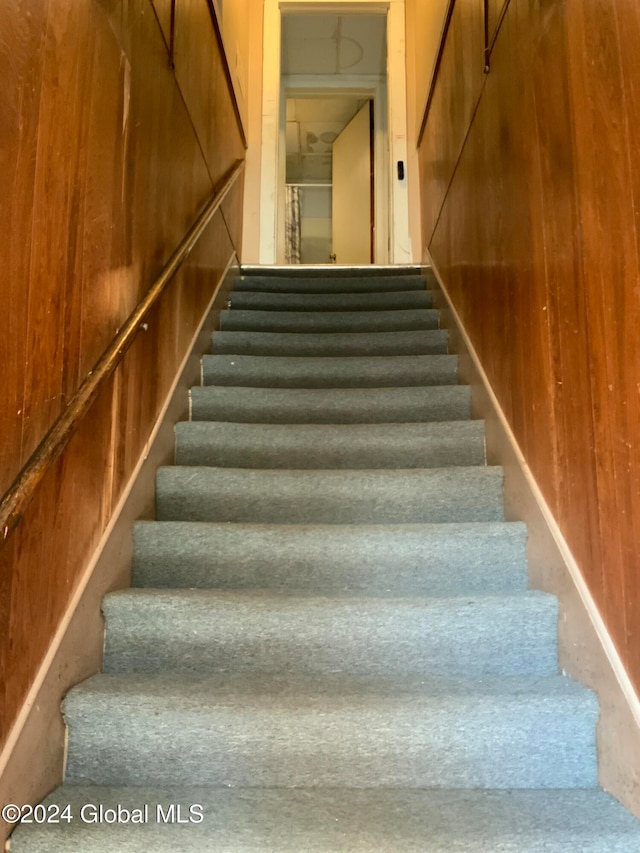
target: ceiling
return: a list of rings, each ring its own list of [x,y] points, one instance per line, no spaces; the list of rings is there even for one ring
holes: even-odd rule
[[[282,47],[281,70],[283,74],[335,75],[339,74],[376,75],[386,75],[386,16],[355,14],[337,16],[324,14],[309,13],[305,14],[282,14]]]

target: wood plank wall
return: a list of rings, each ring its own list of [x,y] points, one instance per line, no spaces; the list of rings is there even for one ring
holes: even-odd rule
[[[440,272],[527,461],[583,573],[636,688],[640,688],[640,328],[639,222],[640,196],[640,5],[619,0],[584,3],[580,0],[511,0],[496,40],[489,73],[478,89],[478,70],[482,65],[482,43],[456,37],[456,31],[477,32],[475,3],[458,0],[420,152],[424,243]]]
[[[118,329],[151,284],[223,174],[244,154],[244,145],[208,0],[181,1],[176,22],[175,70],[170,69],[166,39],[151,0],[33,0],[28,4],[0,4],[0,187],[0,287],[3,309],[0,324],[0,360],[3,392],[0,396],[0,494],[4,493]],[[50,468],[17,529],[0,544],[0,743],[5,740],[76,585],[141,454],[189,344],[217,284],[239,245],[242,188],[240,180],[155,310],[59,461]]]

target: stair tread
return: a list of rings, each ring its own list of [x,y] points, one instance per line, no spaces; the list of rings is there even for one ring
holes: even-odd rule
[[[450,468],[373,469],[249,469],[194,466],[160,467],[157,472],[157,518],[164,520],[241,521],[262,521],[298,523],[322,523],[343,522],[380,523],[466,521],[501,521],[504,516],[502,493],[502,468],[489,466],[461,466]]]
[[[434,353],[433,355],[403,356],[332,357],[220,355],[205,355],[202,360],[204,384],[277,387],[299,387],[306,388],[410,386],[424,384],[457,385],[458,356]]]
[[[501,593],[526,589],[527,580],[525,558],[526,526],[518,522],[497,522],[430,524],[373,525],[353,524],[317,525],[152,521],[135,524],[134,584],[144,586],[216,588],[236,589],[258,587],[277,593],[317,594],[323,590],[330,595],[348,592],[388,597],[394,594],[442,596],[487,592]]]
[[[484,421],[470,421],[456,422],[414,423],[405,424],[325,425],[305,424],[299,425],[251,424],[203,421],[183,422],[176,425],[176,465],[208,465],[243,468],[385,468],[440,467],[447,465],[483,465],[485,460],[484,445]]]
[[[286,293],[356,293],[422,290],[426,289],[426,277],[418,274],[393,275],[389,274],[372,277],[364,276],[360,277],[336,275],[326,276],[268,275],[255,274],[237,276],[234,282],[234,291],[243,291]]]
[[[306,437],[310,440],[320,440],[335,435],[339,441],[347,441],[370,437],[386,437],[398,439],[410,436],[425,438],[432,436],[448,435],[454,432],[461,437],[483,438],[484,432],[484,421],[478,420],[459,420],[461,421],[356,424],[272,424],[267,422],[246,424],[221,421],[181,421],[176,426],[183,434],[193,433],[214,438],[218,432],[225,436],[242,435],[253,438],[259,439],[260,435],[285,436],[293,440],[298,436]]]
[[[307,278],[332,276],[367,277],[390,275],[400,276],[423,275],[433,277],[432,267],[419,264],[373,264],[359,265],[330,263],[332,264],[297,264],[293,267],[289,264],[242,264],[240,270],[242,275],[250,276],[254,275],[271,276],[295,275]]]
[[[240,422],[333,424],[338,423],[410,423],[440,420],[465,420],[470,418],[470,391],[467,385],[440,385],[399,388],[277,388],[210,385],[191,388],[191,416],[193,420],[221,420]]]
[[[88,853],[190,853],[207,850],[241,853],[264,851],[327,853],[453,853],[578,853],[636,853],[640,846],[640,824],[613,797],[598,790],[454,790],[319,788],[221,788],[206,787],[140,788],[64,785],[48,796],[44,803],[63,807],[68,803],[74,818],[71,824],[23,825],[13,833],[11,853],[67,853],[71,849]],[[108,808],[141,808],[149,804],[148,824],[87,824],[78,818],[85,804],[102,804]],[[182,804],[181,815],[188,815],[191,804],[202,805],[203,822],[164,824],[158,820],[157,803],[167,810],[171,804]]]
[[[432,293],[426,290],[403,290],[379,293],[330,293],[326,294],[310,293],[264,293],[257,291],[235,291],[231,293],[229,302],[231,309],[294,311],[327,311],[382,310],[428,308],[432,307]]]
[[[335,673],[292,678],[237,673],[188,679],[183,672],[174,676],[96,676],[68,693],[63,708],[69,727],[68,780],[135,784],[197,781],[201,784],[307,785],[471,787],[585,787],[596,785],[595,726],[598,714],[598,700],[583,687],[559,676],[493,677],[454,679],[450,677],[412,677],[395,674],[371,677]]]
[[[440,311],[428,308],[405,310],[400,309],[372,311],[342,312],[270,311],[234,309],[221,311],[220,326],[223,331],[241,330],[246,331],[275,331],[296,333],[309,332],[322,333],[392,331],[408,331],[438,329]]]
[[[242,331],[238,330],[213,332],[212,340],[212,354],[320,356],[324,356],[411,355],[447,353],[448,334],[446,330],[433,329],[416,331],[388,331],[329,333],[259,331]]]
[[[374,675],[383,673],[473,675],[551,674],[557,672],[557,651],[554,629],[557,619],[556,598],[540,593],[446,599],[406,598],[368,598],[357,596],[282,596],[251,589],[241,593],[206,590],[137,590],[109,594],[102,603],[108,629],[103,669],[112,673],[179,671],[204,674],[237,671],[271,674],[324,674],[337,672]]]

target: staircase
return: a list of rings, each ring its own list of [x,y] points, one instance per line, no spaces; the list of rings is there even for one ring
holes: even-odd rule
[[[524,526],[503,521],[502,471],[485,464],[483,423],[470,419],[469,388],[457,385],[457,366],[422,276],[410,269],[370,269],[241,275],[203,365],[203,386],[192,389],[192,420],[177,425],[175,465],[157,471],[157,521],[137,524],[133,589],[107,595],[104,672],[70,691],[63,708],[69,732],[66,784],[44,802],[71,806],[59,824],[20,826],[12,836],[11,853],[257,851],[430,851],[434,853],[638,853],[640,824],[597,786],[595,729],[599,708],[591,692],[557,673],[557,603],[552,597],[527,589]]]

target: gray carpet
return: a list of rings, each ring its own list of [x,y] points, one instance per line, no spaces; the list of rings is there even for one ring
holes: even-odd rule
[[[596,725],[600,709],[592,692],[557,672],[557,601],[527,588],[525,525],[504,520],[502,470],[485,464],[484,424],[470,419],[470,390],[457,384],[457,357],[450,355],[424,278],[411,268],[293,270],[252,268],[239,278],[203,366],[203,385],[191,391],[191,420],[177,425],[175,464],[158,469],[155,520],[136,524],[132,588],[105,597],[106,640],[103,672],[71,690],[62,705],[69,736],[65,784],[45,801],[49,808],[69,803],[70,821],[18,827],[11,840],[12,853],[149,853],[224,851],[338,851],[466,853],[638,853],[640,823],[597,787]],[[112,810],[101,823],[92,822],[99,804]]]

